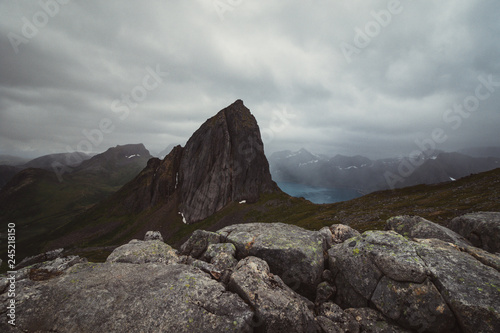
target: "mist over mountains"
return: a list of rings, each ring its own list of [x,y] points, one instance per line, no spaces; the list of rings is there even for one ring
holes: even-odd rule
[[[354,156],[336,155],[332,157],[314,154],[304,149],[294,152],[288,150],[273,153],[269,159],[271,171],[274,180],[278,182],[289,182],[321,187],[357,189],[363,193],[369,193],[374,191],[404,187],[421,184],[431,184],[452,181],[471,174],[487,171],[500,167],[500,150],[493,148],[463,150],[475,156],[490,156],[488,157],[472,157],[463,153],[456,152],[450,153],[436,150],[423,152],[418,156],[410,158],[390,158],[374,160],[358,155]]]

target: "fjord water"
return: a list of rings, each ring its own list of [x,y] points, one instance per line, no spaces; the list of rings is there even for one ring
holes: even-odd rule
[[[324,204],[350,200],[359,197],[363,195],[355,189],[339,188],[329,188],[315,187],[302,184],[286,182],[277,182],[277,183],[281,190],[290,195],[294,197],[303,197],[308,200],[316,204]]]

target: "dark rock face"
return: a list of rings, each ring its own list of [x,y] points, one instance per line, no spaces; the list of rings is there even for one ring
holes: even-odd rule
[[[157,205],[169,205],[168,209],[182,214],[184,223],[195,223],[210,216],[231,202],[245,201],[249,203],[257,201],[261,193],[278,191],[277,185],[272,181],[268,162],[265,156],[259,128],[255,118],[243,104],[242,100],[238,100],[206,121],[189,139],[185,147],[177,146],[162,160],[155,158],[149,160],[147,166],[135,179],[124,186],[116,195],[122,203],[121,209],[136,213]]]
[[[244,106],[243,101],[239,100],[222,110],[215,116],[209,119],[194,133],[185,146],[180,168],[181,198],[180,210],[188,223],[199,221],[211,215],[225,206],[232,201],[240,201],[245,200],[250,203],[258,200],[260,193],[276,190],[276,185],[272,181],[260,134],[259,128],[255,119],[248,109]]]
[[[474,213],[468,214],[455,218],[451,221],[450,228],[463,236],[471,242],[475,246],[493,253],[500,253],[500,213],[496,212],[480,212],[478,213]]]
[[[183,150],[182,146],[175,146],[172,150],[162,161],[157,158],[153,158],[149,160],[145,169],[134,179],[117,192],[117,196],[123,197],[123,206],[119,208],[124,209],[131,213],[137,213],[161,203],[162,204],[167,204],[176,200],[176,192],[178,185],[178,172]]]

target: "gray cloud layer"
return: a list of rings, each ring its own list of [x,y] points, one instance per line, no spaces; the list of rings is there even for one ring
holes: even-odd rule
[[[438,149],[451,150],[472,146],[498,145],[500,117],[500,2],[493,0],[445,1],[306,1],[300,0],[260,1],[238,0],[156,1],[100,1],[50,0],[32,1],[0,0],[0,154],[35,155],[81,149],[97,153],[118,144],[143,142],[153,153],[173,143],[183,144],[205,119],[240,97],[257,118],[263,132],[267,152],[304,147],[323,154],[363,154],[373,157],[405,155],[418,148],[414,140],[430,140],[434,128],[443,128],[446,140],[436,143]]]

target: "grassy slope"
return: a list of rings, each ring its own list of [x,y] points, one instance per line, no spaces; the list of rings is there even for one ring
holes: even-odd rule
[[[179,215],[173,210],[166,207],[156,207],[134,216],[126,216],[118,214],[111,216],[105,214],[106,205],[79,220],[80,227],[85,226],[87,231],[98,230],[101,235],[90,237],[88,241],[79,243],[79,249],[74,249],[73,253],[81,253],[94,260],[104,260],[114,246],[120,245],[133,238],[142,238],[146,230],[161,230],[166,242],[177,247],[196,229],[201,229],[214,231],[231,224],[251,222],[283,222],[314,230],[337,223],[347,224],[361,231],[372,229],[383,229],[385,222],[389,217],[399,215],[419,215],[445,226],[452,218],[469,212],[480,211],[500,211],[500,168],[492,171],[466,177],[457,181],[432,185],[421,185],[395,190],[377,192],[349,201],[325,205],[317,205],[301,198],[293,198],[281,192],[262,195],[258,202],[251,204],[231,203],[223,209],[205,220],[191,225],[183,224]],[[82,252],[83,247],[91,247],[97,250],[91,253]],[[80,239],[91,234],[83,232]],[[172,207],[177,206],[174,199]]]
[[[143,165],[131,165],[114,172],[99,173],[79,172],[64,176],[64,181],[60,183],[54,173],[39,169],[29,169],[24,171],[23,185],[19,191],[15,191],[13,195],[2,199],[0,210],[0,220],[3,226],[13,221],[16,225],[16,257],[20,259],[26,256],[30,256],[41,252],[51,232],[73,220],[76,216],[117,191],[122,185],[130,180],[141,171]],[[7,245],[0,247],[0,258],[5,261]],[[4,245],[4,239],[0,242]]]

